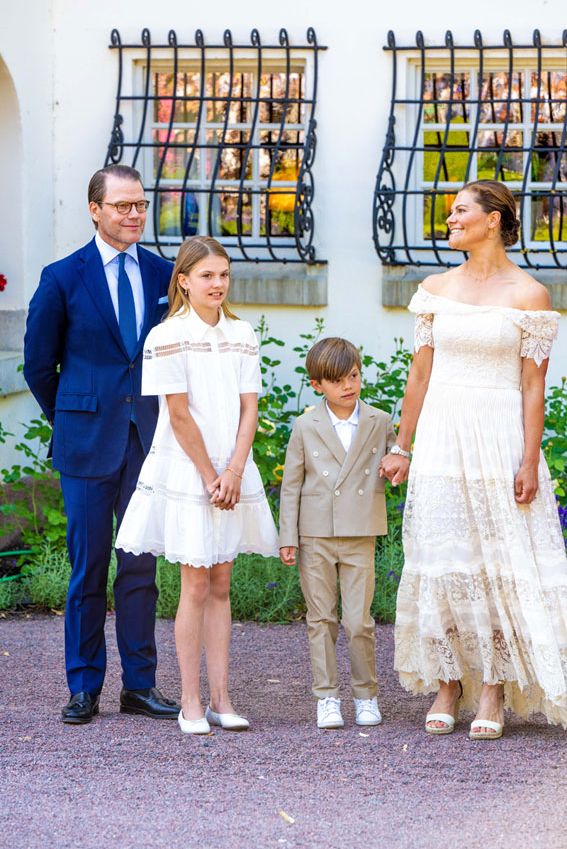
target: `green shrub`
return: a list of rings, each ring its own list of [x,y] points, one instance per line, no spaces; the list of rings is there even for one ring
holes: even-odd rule
[[[51,432],[43,417],[30,422],[22,441],[15,446],[26,462],[1,471],[4,486],[0,486],[1,545],[3,535],[18,533],[31,554],[21,558],[22,576],[19,580],[0,582],[0,610],[26,602],[58,610],[64,605],[69,573],[65,544],[65,518],[57,474],[44,457]],[[300,334],[300,342],[293,348],[298,360],[295,386],[279,378],[279,353],[286,343],[270,335],[267,323],[262,316],[258,328],[264,392],[259,401],[259,425],[252,449],[274,513],[277,519],[280,486],[286,447],[294,420],[304,409],[303,393],[309,383],[304,364],[307,351],[324,331],[323,320],[317,319],[311,332]],[[285,622],[302,616],[305,610],[296,569],[285,567],[275,559],[266,560],[258,556],[240,556],[234,568],[231,596],[234,618],[269,622]],[[403,564],[401,529],[406,485],[395,489],[387,486],[388,535],[378,539],[376,559],[377,588],[372,610],[380,621],[393,621],[397,588]],[[389,361],[379,361],[362,350],[363,376],[361,397],[368,403],[390,413],[397,420],[411,358],[401,339],[396,339],[396,348]],[[565,378],[561,385],[550,388],[547,395],[543,450],[551,471],[560,508],[560,517],[567,537],[567,387]],[[179,567],[159,558],[157,569],[157,581],[160,593],[157,609],[158,616],[171,617],[175,615],[179,593]],[[117,570],[114,552],[110,564],[107,592],[108,608],[113,608],[112,584]],[[0,425],[0,444],[10,436]]]
[[[23,463],[0,471],[0,515],[2,519],[0,530],[0,546],[3,539],[17,537],[25,547],[31,550],[29,558],[23,557],[21,562],[34,562],[43,542],[47,541],[61,547],[65,546],[66,520],[59,482],[59,474],[52,467],[50,458],[45,457],[51,437],[51,428],[42,414],[40,419],[33,419],[27,427],[22,439],[13,447],[23,455]],[[0,442],[5,442],[9,434],[0,426]]]
[[[546,410],[544,436],[542,446],[555,486],[556,496],[563,507],[567,507],[567,378],[563,378],[560,386],[551,386],[546,397]]]
[[[157,605],[157,616],[161,618],[174,618],[177,609],[180,590],[180,568],[178,564],[172,564],[161,557],[157,560],[156,578],[159,594]]]

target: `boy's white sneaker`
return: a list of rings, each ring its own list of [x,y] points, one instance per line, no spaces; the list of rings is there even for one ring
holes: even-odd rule
[[[317,727],[321,729],[336,729],[344,727],[344,722],[340,708],[340,699],[328,697],[323,699],[319,699],[317,705]]]
[[[356,715],[355,721],[357,725],[364,726],[373,726],[381,723],[382,717],[377,702],[377,697],[369,699],[354,699]]]

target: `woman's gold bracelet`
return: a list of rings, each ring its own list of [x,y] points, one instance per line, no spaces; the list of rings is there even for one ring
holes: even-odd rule
[[[240,474],[230,467],[226,467],[228,468],[226,470],[231,472],[237,477],[240,479],[243,479],[243,475]]]

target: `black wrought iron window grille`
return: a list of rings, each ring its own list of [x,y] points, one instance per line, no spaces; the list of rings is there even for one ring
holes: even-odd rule
[[[399,46],[390,30],[385,50],[391,53],[393,65],[391,103],[387,132],[376,181],[373,209],[373,236],[377,254],[384,264],[451,266],[462,262],[462,254],[448,249],[446,219],[455,195],[465,182],[482,178],[503,180],[515,195],[522,224],[519,243],[509,250],[517,264],[526,268],[567,268],[567,30],[563,31],[560,43],[543,44],[539,30],[534,30],[532,44],[514,44],[509,30],[505,30],[502,44],[485,44],[478,29],[471,45],[456,46],[449,30],[442,45],[426,45],[423,33],[417,32],[415,46]]]
[[[154,247],[162,256],[173,258],[182,239],[195,234],[208,234],[222,241],[234,261],[276,262],[322,262],[316,255],[313,204],[315,187],[312,169],[316,151],[316,108],[319,52],[326,49],[318,44],[314,29],[308,29],[304,44],[291,45],[287,31],[281,28],[277,44],[262,44],[258,30],[252,30],[249,44],[235,44],[230,30],[224,32],[222,44],[206,44],[202,30],[196,30],[194,44],[180,44],[174,30],[169,31],[167,44],[152,43],[150,32],[144,28],[139,44],[123,44],[118,29],[111,32],[111,48],[118,53],[118,85],[113,126],[105,163],[124,163],[140,169],[151,204],[143,244]],[[128,92],[125,79],[133,79]]]

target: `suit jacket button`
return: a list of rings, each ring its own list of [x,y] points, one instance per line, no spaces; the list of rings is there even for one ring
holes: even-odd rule
[[[130,369],[134,369],[135,365],[134,363],[130,363],[129,366]]]
[[[313,451],[313,457],[317,457],[316,458],[319,456],[319,452],[317,451]]]
[[[370,474],[370,470],[369,469],[365,469],[365,475],[369,475]]]
[[[131,395],[129,395],[125,397],[125,402],[128,403],[132,403],[133,399]]]
[[[340,490],[336,489],[334,494],[336,495],[334,496],[340,496]]]
[[[377,453],[377,448],[375,447],[372,448],[372,453],[375,454]]]
[[[326,470],[325,469],[322,473],[325,477],[329,475],[329,472]]]
[[[364,494],[364,490],[360,489],[359,488],[358,493],[359,495],[363,495]]]

